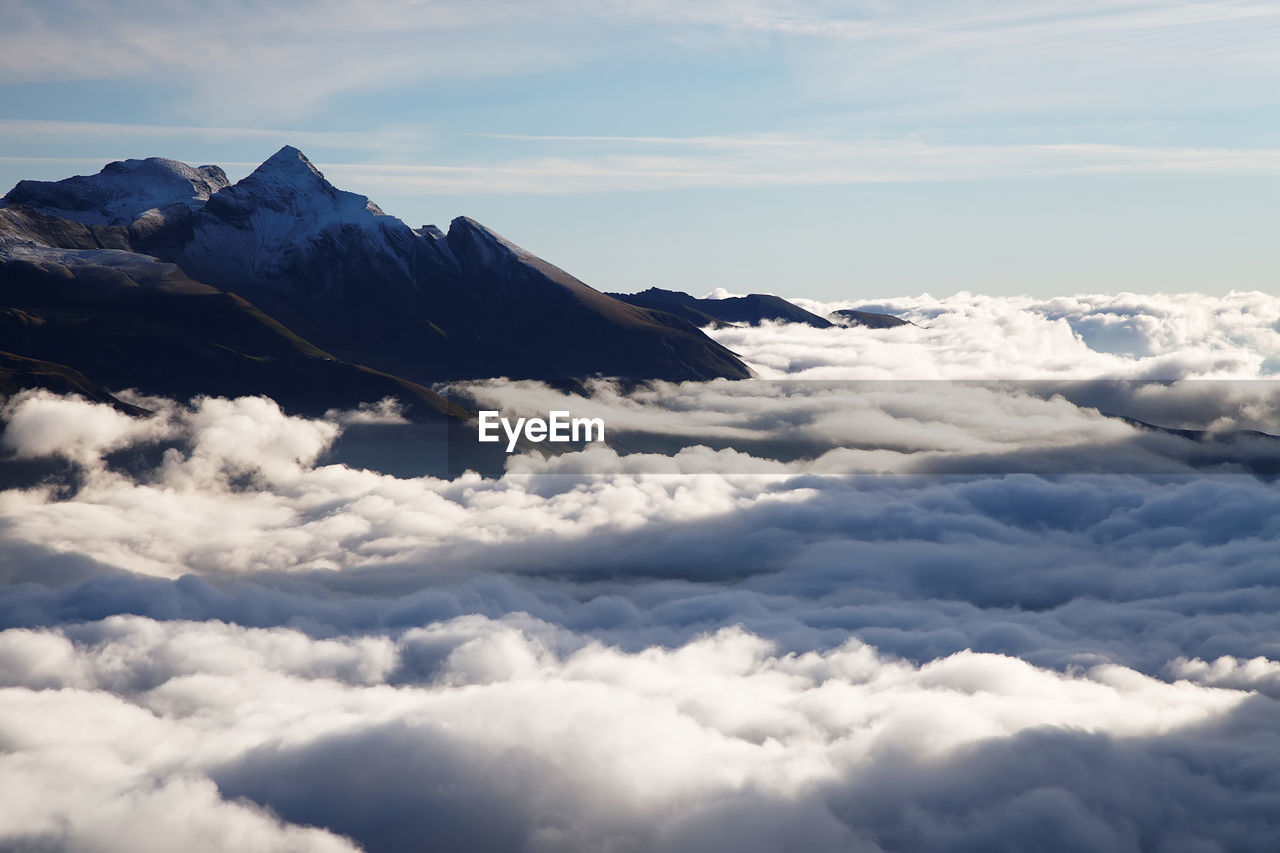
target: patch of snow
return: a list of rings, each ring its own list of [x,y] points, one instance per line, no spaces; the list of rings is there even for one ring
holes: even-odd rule
[[[194,167],[168,158],[146,158],[111,162],[95,175],[77,176],[54,182],[21,181],[4,198],[0,205],[7,206],[23,204],[46,213],[86,224],[128,226],[145,214],[174,208],[192,210],[199,208],[215,193],[229,185],[225,173],[217,166]]]
[[[199,263],[222,264],[240,262],[240,273],[262,280],[289,269],[298,254],[306,252],[309,245],[323,236],[343,232],[343,240],[354,238],[365,242],[369,251],[392,258],[408,273],[408,260],[403,247],[422,237],[396,218],[388,216],[366,196],[336,189],[299,149],[286,145],[243,180],[216,193],[195,219],[195,237],[185,250],[187,255]],[[350,234],[349,227],[354,225],[359,234]],[[399,251],[392,241],[402,244]]]
[[[0,257],[43,264],[54,263],[68,268],[85,267],[106,267],[119,269],[141,284],[158,281],[178,271],[177,266],[160,260],[152,256],[124,250],[110,249],[68,249],[45,246],[29,242],[0,244]]]

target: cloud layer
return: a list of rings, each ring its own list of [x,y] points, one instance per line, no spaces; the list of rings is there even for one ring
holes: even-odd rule
[[[895,298],[874,302],[821,302],[797,298],[796,303],[821,315],[840,308],[861,308],[898,314],[917,325],[886,330],[846,329],[819,330],[799,325],[777,325],[769,331],[729,329],[711,332],[721,342],[739,352],[767,378],[913,379],[1147,379],[1168,380],[1194,378],[1255,379],[1280,374],[1280,298],[1259,292],[1233,292],[1219,298],[1194,293],[1093,295],[1046,299],[961,293],[941,299],[927,295]]]
[[[920,325],[900,330],[725,329],[714,332],[774,379],[623,388],[601,380],[573,399],[534,383],[474,383],[456,390],[520,413],[561,406],[605,418],[621,443],[553,456],[512,456],[504,476],[405,477],[340,464],[334,442],[343,431],[399,428],[393,406],[298,419],[264,399],[134,400],[155,414],[133,419],[105,406],[35,391],[15,396],[3,409],[10,481],[0,501],[0,845],[33,850],[783,850],[1269,850],[1280,827],[1280,575],[1280,496],[1241,462],[1276,457],[1271,440],[1240,431],[1275,429],[1276,399],[1264,365],[1275,351],[1276,300],[1238,293],[1228,297],[897,300],[888,305]],[[1126,405],[1129,418],[1210,435],[1158,431],[1104,414]],[[1038,382],[995,383],[1005,369]]]
[[[167,849],[191,839],[211,850],[209,830],[222,842],[250,840],[251,849],[351,849],[334,835],[298,826],[322,824],[375,849],[917,850],[994,843],[1000,850],[1036,841],[1042,848],[1107,850],[1133,847],[1141,838],[1175,837],[1186,843],[1234,842],[1232,849],[1263,849],[1266,808],[1278,802],[1274,786],[1256,789],[1250,803],[1230,804],[1238,772],[1223,760],[1196,761],[1197,752],[1224,747],[1225,728],[1257,737],[1270,760],[1277,760],[1274,701],[1182,680],[1171,684],[1117,666],[1099,666],[1069,674],[1044,671],[1011,657],[963,652],[920,665],[885,657],[854,639],[824,653],[780,655],[767,641],[737,629],[725,629],[673,648],[626,652],[515,615],[498,621],[469,616],[403,632],[398,638],[316,640],[289,629],[248,630],[220,623],[158,622],[122,617],[58,631],[9,631],[0,636],[6,686],[0,690],[0,711],[8,722],[6,755],[0,760],[24,778],[22,790],[7,790],[9,836],[97,849]],[[1162,768],[1162,790],[1101,794],[1087,765],[1099,761],[1109,793]],[[149,821],[146,832],[111,836],[121,812]],[[97,724],[69,737],[50,722],[92,718]],[[960,779],[978,780],[977,796],[956,787]]]

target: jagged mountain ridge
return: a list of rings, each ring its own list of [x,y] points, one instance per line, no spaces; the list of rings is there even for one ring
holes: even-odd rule
[[[94,226],[121,226],[126,249],[174,264],[192,279],[240,295],[335,356],[422,382],[493,376],[565,380],[600,374],[642,379],[743,378],[750,372],[734,355],[683,320],[611,299],[470,219],[458,217],[446,234],[432,227],[412,229],[360,195],[334,188],[298,149],[285,146],[242,181],[217,188],[201,201],[212,167],[180,168],[165,160],[150,166],[108,166],[99,176],[44,184],[24,181],[0,205],[24,217],[43,243],[57,248],[67,229],[39,213]],[[121,190],[118,173],[162,176],[153,187]],[[104,189],[122,192],[117,202],[101,200]]]

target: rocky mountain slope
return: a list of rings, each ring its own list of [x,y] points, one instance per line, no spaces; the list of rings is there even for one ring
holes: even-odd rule
[[[293,410],[316,414],[396,395],[418,417],[462,416],[466,413],[427,388],[338,359],[299,336],[240,297],[190,279],[178,266],[127,249],[128,231],[120,226],[88,226],[18,208],[0,209],[0,234],[56,233],[60,246],[11,239],[0,249],[0,345],[15,358],[30,359],[62,368],[37,370],[17,360],[2,392],[26,385],[76,391],[95,400],[109,397],[102,387],[176,396],[266,394]]]
[[[266,393],[296,408],[328,407],[392,393],[421,408],[445,413],[449,407],[423,384],[494,375],[568,382],[594,375],[677,380],[749,376],[747,367],[685,319],[611,298],[465,216],[453,220],[446,234],[431,226],[415,229],[384,213],[367,197],[335,188],[298,149],[286,146],[241,181],[231,184],[218,166],[191,166],[161,157],[112,163],[97,174],[52,182],[22,181],[0,200],[0,351],[68,367],[92,385],[177,395]],[[10,371],[9,385],[17,381],[31,371]]]

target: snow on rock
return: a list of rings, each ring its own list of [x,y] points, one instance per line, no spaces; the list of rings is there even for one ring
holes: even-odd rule
[[[297,265],[300,253],[305,254],[311,244],[325,240],[360,241],[373,252],[402,260],[404,253],[395,249],[421,237],[398,219],[387,215],[366,196],[335,188],[299,149],[286,145],[243,180],[214,194],[194,218],[194,238],[183,251],[198,269],[203,263],[238,265],[238,273],[260,281],[272,278]]]
[[[207,207],[210,212],[232,212],[251,207],[264,207],[304,218],[325,220],[340,219],[359,219],[362,215],[383,216],[383,212],[365,196],[335,188],[301,151],[291,146],[284,146],[245,178],[221,192]]]
[[[61,267],[68,276],[73,275],[78,268],[119,271],[122,275],[107,277],[98,274],[91,279],[94,288],[147,286],[160,284],[181,274],[177,266],[148,255],[117,249],[71,249],[27,243],[0,245],[0,258],[9,261],[21,261],[48,269]]]
[[[193,167],[175,160],[155,157],[111,162],[95,175],[77,176],[54,182],[25,180],[18,183],[0,202],[0,206],[25,205],[46,213],[86,224],[128,226],[146,214],[158,214],[199,208],[214,194],[228,186],[228,180],[222,169],[216,166]]]

